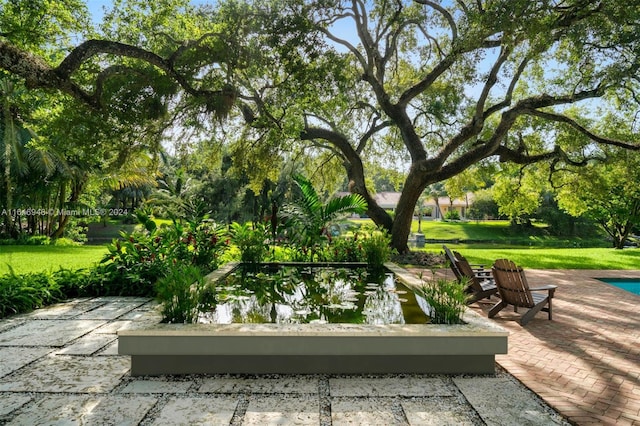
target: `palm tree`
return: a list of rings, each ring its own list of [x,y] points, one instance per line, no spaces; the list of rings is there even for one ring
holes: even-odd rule
[[[300,175],[294,175],[293,179],[301,191],[302,196],[297,202],[286,205],[283,210],[283,217],[299,228],[301,242],[306,245],[312,245],[317,242],[322,237],[327,234],[327,228],[329,223],[345,213],[364,213],[367,209],[367,203],[361,195],[357,194],[351,194],[330,199],[326,204],[322,203],[315,189],[310,181]]]
[[[0,165],[3,169],[0,192],[5,212],[4,216],[5,230],[12,238],[16,238],[21,230],[19,221],[16,226],[13,209],[27,206],[33,208],[43,207],[40,202],[43,194],[54,180],[57,173],[64,169],[65,163],[61,156],[54,150],[41,144],[34,145],[30,142],[39,140],[37,135],[32,131],[20,120],[17,108],[11,101],[20,95],[15,89],[14,83],[7,78],[1,78],[0,83],[0,94],[2,98],[0,105]],[[31,231],[35,231],[36,225],[33,217],[29,217]]]
[[[0,93],[2,96],[2,104],[0,107],[0,114],[2,117],[0,124],[0,130],[2,134],[1,140],[3,144],[2,157],[4,190],[5,212],[4,216],[5,222],[5,230],[13,237],[17,236],[14,227],[13,218],[11,211],[13,208],[13,188],[12,163],[16,160],[21,160],[20,156],[15,155],[18,153],[17,147],[20,143],[19,136],[19,130],[15,120],[10,101],[13,91],[14,86],[12,82],[6,78],[0,79]]]
[[[442,182],[438,182],[428,186],[426,190],[435,202],[436,206],[436,217],[442,219],[443,217],[442,211],[439,202],[439,198],[446,195],[446,191]]]

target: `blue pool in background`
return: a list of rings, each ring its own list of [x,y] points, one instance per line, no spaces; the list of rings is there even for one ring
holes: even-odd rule
[[[640,279],[611,278],[599,278],[599,280],[606,283],[635,294],[640,295]]]

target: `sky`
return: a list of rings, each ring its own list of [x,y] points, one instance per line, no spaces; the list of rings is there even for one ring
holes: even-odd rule
[[[86,3],[90,12],[92,15],[94,22],[100,22],[104,14],[104,10],[105,6],[108,9],[112,8],[113,1],[109,0],[86,0]],[[191,4],[205,4],[213,0],[191,0]]]
[[[101,21],[104,14],[104,6],[110,8],[112,4],[112,1],[104,0],[87,0],[87,5],[95,23]]]

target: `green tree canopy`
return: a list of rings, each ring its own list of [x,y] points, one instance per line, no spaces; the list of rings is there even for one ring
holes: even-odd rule
[[[640,226],[640,188],[638,184],[640,180],[640,154],[635,152],[615,151],[608,154],[612,161],[606,162],[594,162],[586,167],[565,172],[557,179],[558,191],[558,205],[571,214],[576,216],[585,215],[598,223],[607,233],[611,237],[614,248],[622,249],[630,233],[634,228]]]

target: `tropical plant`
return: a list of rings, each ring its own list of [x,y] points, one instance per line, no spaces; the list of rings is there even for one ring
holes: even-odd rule
[[[390,247],[391,237],[386,230],[371,230],[366,237],[361,240],[361,245],[364,252],[364,255],[369,268],[378,270],[383,268],[385,262],[389,261],[391,256],[396,251]]]
[[[180,264],[174,266],[166,276],[158,280],[155,286],[157,300],[161,303],[162,317],[162,322],[171,323],[193,323],[197,322],[200,302],[200,298],[205,286],[205,280],[199,268],[189,265]]]
[[[240,261],[250,263],[257,263],[263,261],[269,250],[268,239],[268,232],[265,226],[259,223],[252,226],[248,223],[242,224],[235,222],[231,224],[231,231],[232,241],[238,248],[240,252]]]
[[[324,205],[310,181],[304,177],[296,174],[293,178],[301,192],[301,197],[293,203],[285,205],[283,209],[283,217],[296,228],[295,238],[304,246],[310,247],[320,242],[324,237],[328,236],[328,225],[341,216],[348,213],[365,213],[368,204],[360,194],[350,194],[332,198]]]
[[[61,290],[58,283],[51,274],[45,272],[24,274],[17,274],[10,268],[10,273],[0,276],[0,318],[10,315],[29,311],[64,299],[65,295]]]
[[[437,324],[458,324],[462,323],[462,316],[466,308],[466,302],[469,296],[465,291],[465,284],[455,280],[435,279],[433,280],[424,282],[422,286],[415,290],[416,296],[424,298],[428,305],[428,314],[432,323]]]
[[[361,262],[366,261],[365,252],[364,253],[362,238],[361,239],[357,233],[352,237],[336,237],[331,239],[329,243],[324,248],[322,258],[323,261],[332,262]]]
[[[217,268],[220,257],[228,247],[224,228],[207,220],[199,223],[173,221],[171,225],[159,229],[145,210],[136,210],[136,215],[139,221],[145,228],[145,232],[135,231],[131,233],[121,232],[121,237],[108,245],[108,252],[102,260],[93,279],[94,293],[105,294],[153,295],[154,291],[153,286],[157,280],[169,274],[176,265],[186,264],[198,267],[201,271],[208,272]]]
[[[60,267],[62,268],[52,273],[53,278],[59,285],[61,292],[68,298],[77,297],[96,296],[100,294],[93,294],[88,290],[91,288],[90,284],[94,278],[92,277],[94,274],[94,268],[69,269]]]

